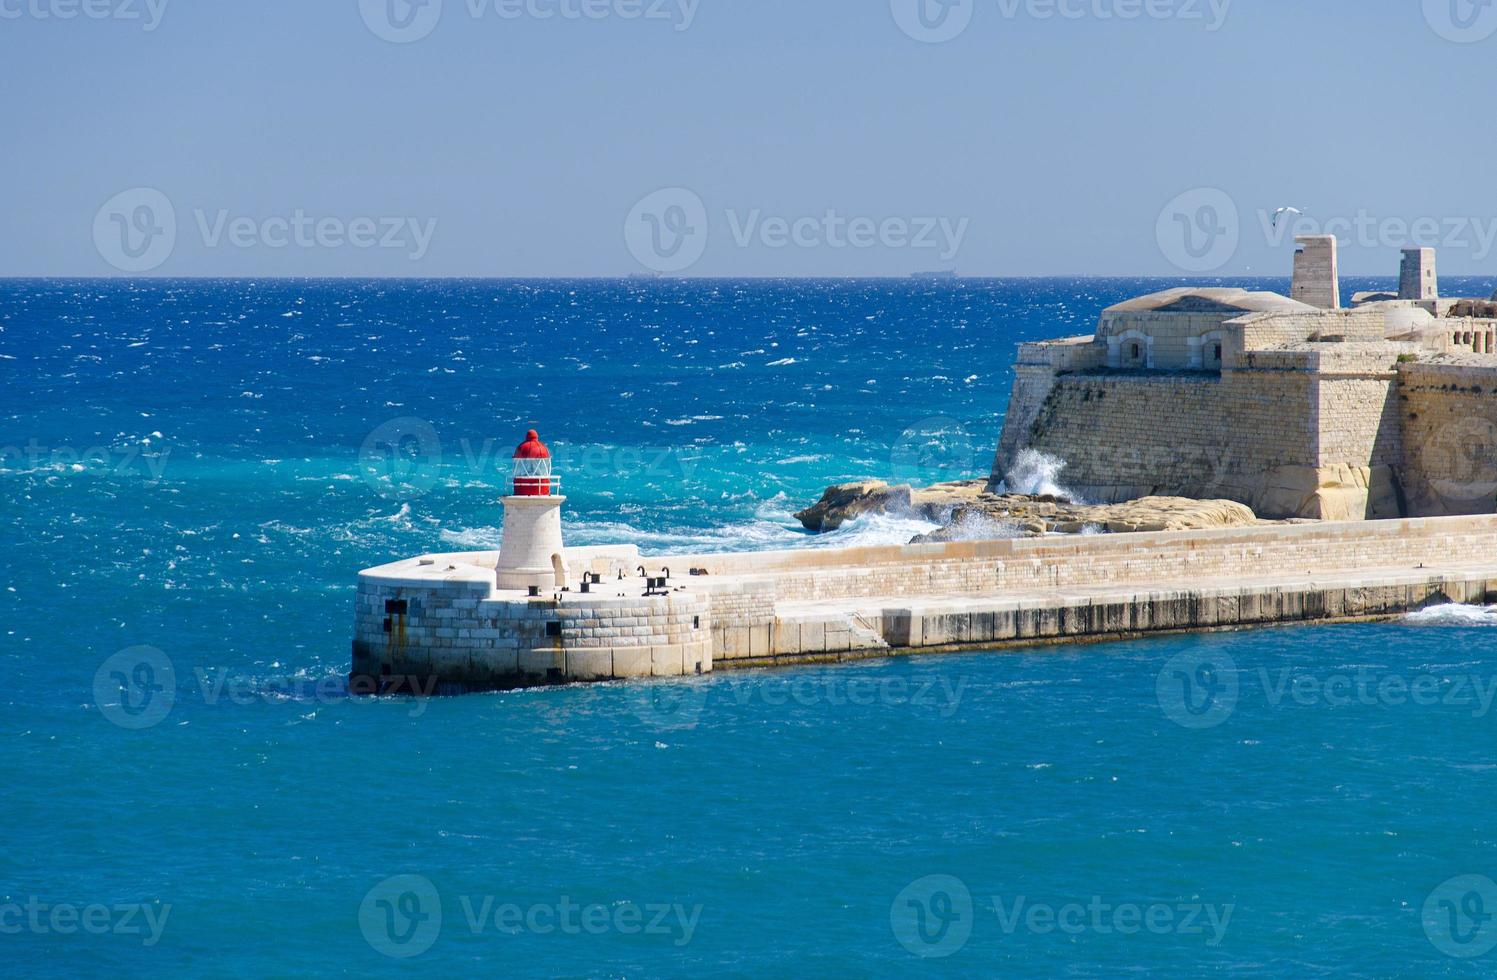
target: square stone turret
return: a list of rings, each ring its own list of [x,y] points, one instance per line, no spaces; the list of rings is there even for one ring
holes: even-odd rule
[[[1293,263],[1292,298],[1317,308],[1330,310],[1341,309],[1339,287],[1337,249],[1337,238],[1332,235],[1296,236],[1297,247]]]
[[[1402,260],[1400,274],[1399,299],[1424,301],[1438,299],[1439,295],[1436,261],[1436,250],[1432,248],[1408,248],[1402,250]]]

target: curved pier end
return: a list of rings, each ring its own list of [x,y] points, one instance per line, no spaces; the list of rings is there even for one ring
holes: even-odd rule
[[[420,556],[365,571],[359,575],[350,688],[359,692],[416,690],[477,691],[587,681],[692,675],[710,672],[713,664],[709,599],[679,579],[669,579],[665,590],[648,588],[649,579],[637,575],[638,555],[633,548],[568,549],[564,566],[570,589],[547,588],[539,596],[496,587],[497,552]],[[597,574],[602,581],[581,592],[583,573]]]

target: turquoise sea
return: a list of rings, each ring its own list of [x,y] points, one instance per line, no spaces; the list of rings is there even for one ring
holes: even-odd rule
[[[1283,629],[1012,653],[904,658],[845,666],[451,698],[350,700],[345,687],[356,571],[403,555],[496,546],[508,454],[531,425],[551,444],[566,483],[570,543],[633,542],[654,553],[904,541],[924,524],[881,518],[812,539],[790,517],[832,481],[889,476],[922,482],[985,474],[1002,420],[1015,342],[1090,331],[1101,307],[1174,281],[1052,279],[925,281],[0,281],[0,578],[1,738],[0,967],[11,976],[192,975],[247,977],[411,972],[529,976],[1037,976],[1497,976],[1497,611],[1443,610],[1388,624]],[[1494,282],[1453,280],[1447,292],[1488,295]],[[1283,280],[1230,282],[1284,290]]]

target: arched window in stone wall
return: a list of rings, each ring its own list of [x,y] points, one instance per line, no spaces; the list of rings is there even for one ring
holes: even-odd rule
[[[1109,364],[1113,367],[1123,369],[1144,369],[1152,366],[1152,355],[1150,339],[1142,332],[1137,330],[1129,330],[1119,335],[1109,338]]]
[[[1192,365],[1201,369],[1211,371],[1221,371],[1223,364],[1223,356],[1225,337],[1225,331],[1211,331],[1199,337],[1199,363]]]

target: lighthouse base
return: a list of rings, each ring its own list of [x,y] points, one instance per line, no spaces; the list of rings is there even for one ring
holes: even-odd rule
[[[560,512],[566,498],[561,496],[508,496],[503,499],[504,515],[502,543],[496,570],[496,588],[502,591],[526,591],[533,587],[545,590],[566,586]]]

